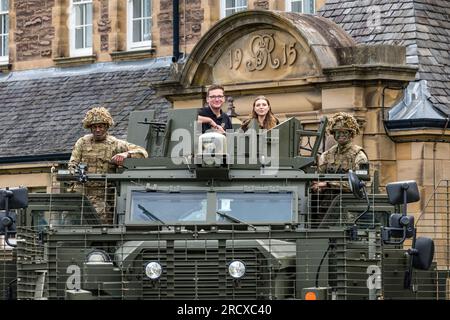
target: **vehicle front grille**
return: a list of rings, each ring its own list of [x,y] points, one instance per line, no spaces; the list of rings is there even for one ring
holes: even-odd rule
[[[145,249],[142,253],[143,269],[148,261],[158,261],[162,266],[164,271],[158,282],[146,279],[142,282],[143,299],[258,299],[258,286],[263,286],[261,278],[258,274],[258,267],[263,261],[256,248],[226,248],[220,249],[216,247],[199,249],[188,248],[168,250],[162,254],[161,249]],[[238,281],[234,280],[228,273],[228,264],[233,260],[242,260],[246,266],[246,275]]]

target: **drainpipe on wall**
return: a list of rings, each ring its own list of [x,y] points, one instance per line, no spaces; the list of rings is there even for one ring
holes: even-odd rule
[[[178,60],[180,56],[179,45],[179,0],[173,0],[173,53],[172,62],[176,63]]]

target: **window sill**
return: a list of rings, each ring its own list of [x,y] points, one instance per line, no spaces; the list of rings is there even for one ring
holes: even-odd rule
[[[119,51],[113,52],[110,54],[112,58],[113,61],[135,60],[137,60],[149,58],[153,58],[155,55],[156,51],[154,47],[150,48],[138,50],[124,51]]]
[[[54,61],[56,66],[63,67],[69,67],[78,65],[89,64],[94,63],[96,60],[96,56],[95,54],[93,55],[84,56],[70,57],[62,57],[54,58],[53,61]]]
[[[12,65],[10,63],[6,62],[0,62],[0,73],[6,73],[10,71],[12,67]]]

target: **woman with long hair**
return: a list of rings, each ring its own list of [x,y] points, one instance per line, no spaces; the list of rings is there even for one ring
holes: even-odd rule
[[[243,131],[247,131],[251,122],[256,120],[256,123],[260,129],[265,129],[269,130],[279,124],[279,120],[276,118],[272,112],[270,102],[266,97],[261,95],[261,96],[256,97],[253,103],[252,112],[249,118],[242,123],[241,128]]]

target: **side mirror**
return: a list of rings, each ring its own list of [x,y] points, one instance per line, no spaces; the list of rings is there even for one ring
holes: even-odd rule
[[[416,182],[411,180],[412,181],[404,181],[389,183],[386,185],[386,189],[389,203],[393,205],[398,205],[403,204],[403,211],[401,214],[397,213],[391,214],[389,223],[391,226],[382,228],[382,237],[385,244],[401,244],[408,238],[415,237],[414,217],[407,215],[407,204],[413,202],[420,201],[420,196]],[[390,236],[400,238],[398,241],[392,241]]]
[[[16,247],[16,245],[9,242],[9,234],[15,234],[15,216],[11,216],[9,209],[20,209],[28,207],[28,189],[23,187],[17,188],[12,188],[0,189],[0,210],[4,210],[4,217],[2,214],[0,221],[1,224],[0,233],[5,235],[4,239],[7,244],[12,247]]]
[[[386,185],[386,189],[390,204],[395,205],[403,204],[403,214],[392,214],[390,218],[391,227],[382,227],[383,242],[393,244],[402,244],[406,238],[413,237],[412,247],[406,251],[410,257],[408,270],[405,271],[404,288],[411,288],[411,284],[413,268],[421,270],[428,270],[431,266],[434,254],[434,243],[432,239],[424,237],[416,238],[416,230],[414,226],[414,218],[407,215],[407,204],[413,202],[420,201],[420,196],[416,181],[399,181],[401,182],[390,183]],[[390,238],[391,235],[395,236],[401,234],[404,236],[398,241],[391,241]]]
[[[28,207],[28,189],[23,187],[19,187],[21,188],[0,189],[0,210],[19,209]]]
[[[389,225],[392,229],[390,235],[397,238],[400,238],[404,236],[407,239],[413,237],[414,233],[414,216],[398,214],[391,214],[389,218]]]
[[[425,237],[414,238],[413,241],[413,246],[407,252],[410,257],[408,270],[405,271],[404,284],[405,289],[411,288],[411,284],[413,271],[413,268],[421,270],[428,270],[431,266],[434,255],[434,243],[432,239]]]
[[[360,181],[359,177],[351,170],[349,170],[348,175],[348,184],[349,182],[350,189],[355,197],[359,199],[363,199],[364,197],[364,183]]]
[[[16,215],[14,212],[10,212],[7,215],[5,211],[0,211],[0,235],[10,234],[14,234],[16,231]]]
[[[428,270],[431,266],[432,261],[434,256],[434,243],[432,239],[425,237],[420,237],[416,239],[415,248],[416,252],[412,257],[412,263],[414,268],[421,270]]]
[[[390,204],[396,205],[409,203],[418,201],[420,200],[420,196],[416,182],[411,180],[412,181],[403,181],[386,184],[386,189],[388,196]]]

